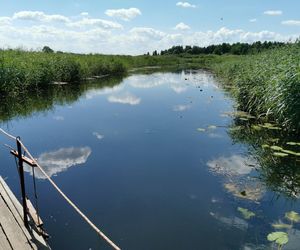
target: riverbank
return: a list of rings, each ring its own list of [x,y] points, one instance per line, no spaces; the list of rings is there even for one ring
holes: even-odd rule
[[[296,132],[300,132],[300,42],[288,45],[284,47],[271,50],[259,54],[236,57],[234,60],[224,60],[224,62],[212,64],[211,68],[221,80],[230,90],[237,101],[240,110],[246,111],[259,118],[264,118],[269,121],[273,121],[285,129]]]

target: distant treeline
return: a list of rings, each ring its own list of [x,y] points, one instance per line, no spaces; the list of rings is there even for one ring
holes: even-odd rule
[[[193,55],[208,54],[215,54],[219,55],[228,54],[239,55],[254,54],[270,49],[281,47],[286,44],[282,42],[262,42],[258,41],[252,44],[244,43],[233,43],[235,44],[224,43],[217,45],[211,45],[206,47],[192,46],[174,46],[169,49],[160,51],[160,55],[168,55],[189,54]],[[152,55],[154,56],[159,55],[158,51],[154,51]]]

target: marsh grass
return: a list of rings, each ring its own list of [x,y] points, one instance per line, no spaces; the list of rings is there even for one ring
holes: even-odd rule
[[[226,60],[220,63],[211,64],[213,70],[230,88],[239,105],[239,109],[246,111],[258,117],[266,117],[267,119],[275,121],[287,129],[300,131],[300,42],[287,45],[284,47],[270,50],[260,54],[243,56],[238,57],[233,60]]]

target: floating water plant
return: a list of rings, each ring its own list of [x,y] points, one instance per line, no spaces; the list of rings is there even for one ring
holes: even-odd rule
[[[292,225],[279,222],[280,223],[273,223],[272,226],[273,228],[278,229],[291,229],[292,227]]]
[[[273,232],[267,235],[267,237],[268,241],[275,242],[278,246],[278,250],[282,249],[282,246],[288,243],[288,234],[284,232],[280,232],[281,231],[277,232]]]
[[[279,157],[284,157],[288,156],[288,154],[280,152],[274,152],[273,155]]]
[[[210,130],[215,129],[218,127],[214,125],[210,125],[209,127],[208,125],[208,129],[212,129]]]
[[[292,223],[296,223],[300,221],[300,216],[297,212],[293,211],[289,211],[291,212],[287,212],[285,215],[285,219],[286,218],[292,222]]]
[[[256,216],[254,215],[256,214],[251,211],[245,208],[239,207],[238,208],[237,210],[242,214],[245,219],[251,219],[249,218]]]
[[[300,146],[300,142],[288,142],[285,144],[295,146]]]

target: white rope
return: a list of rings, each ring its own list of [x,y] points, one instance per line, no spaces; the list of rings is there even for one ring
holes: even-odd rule
[[[1,128],[0,127],[0,132],[1,132],[5,135],[11,139],[15,140],[18,139],[14,136],[8,133]]]
[[[31,154],[24,144],[16,137],[8,133],[2,129],[0,127],[0,132],[1,132],[10,138],[14,140],[18,140],[20,143],[22,147],[29,157],[36,165],[54,187],[62,196],[76,211],[97,233],[98,235],[104,239],[107,243],[111,245],[112,248],[116,250],[120,250],[120,248],[112,241],[95,225],[92,222],[75,204],[71,201],[55,183],[39,164],[37,161]]]

